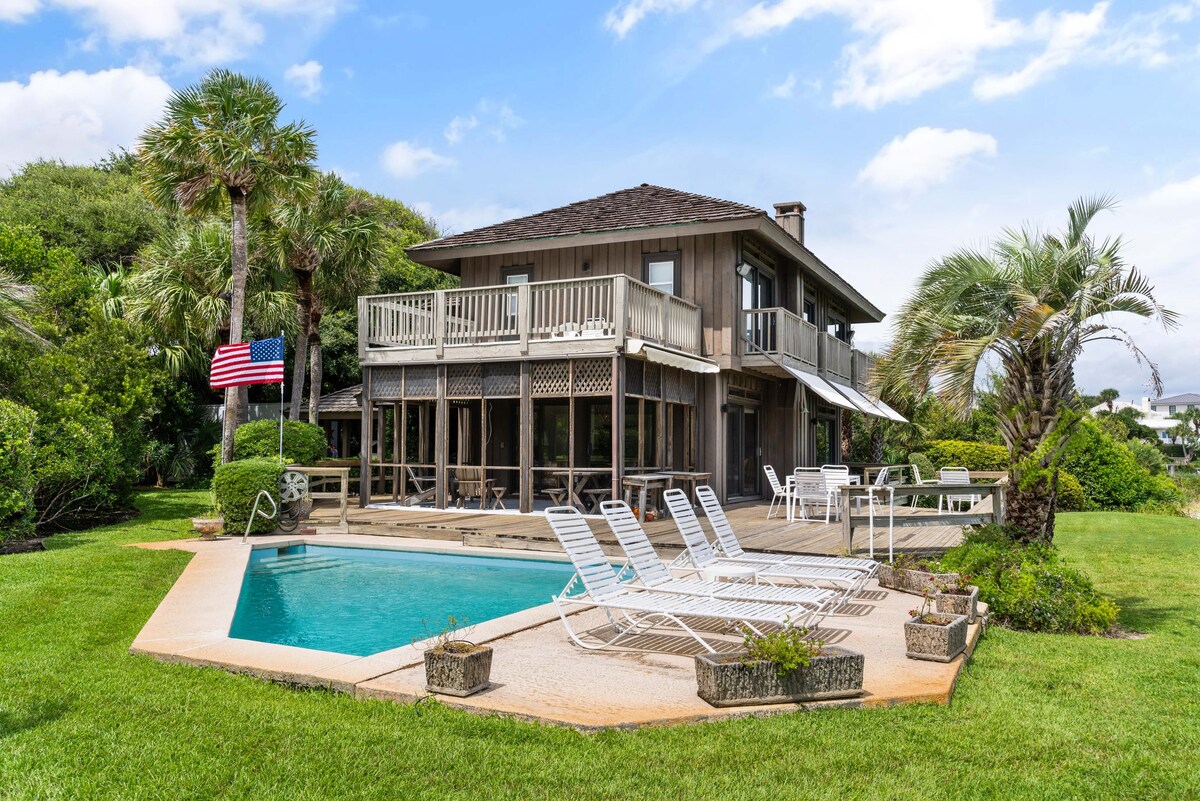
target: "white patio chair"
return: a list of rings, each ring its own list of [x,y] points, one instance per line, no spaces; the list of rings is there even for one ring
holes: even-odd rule
[[[764,471],[773,494],[768,510],[767,519],[771,518],[781,504],[788,505],[789,501],[789,491],[780,481],[773,466],[769,465],[764,465]]]
[[[662,623],[672,623],[693,638],[709,653],[716,653],[715,649],[685,622],[684,618],[739,623],[759,634],[763,625],[791,627],[794,620],[811,617],[810,610],[778,603],[765,603],[725,600],[710,597],[688,596],[632,587],[621,582],[616,571],[596,540],[584,516],[575,507],[548,508],[546,516],[556,537],[566,552],[576,572],[561,593],[551,598],[570,638],[583,649],[596,650],[609,646],[624,636],[642,634]],[[570,624],[566,609],[573,606],[592,606],[602,609],[617,633],[610,639],[599,644],[589,643],[581,639]]]
[[[833,569],[857,573],[860,577],[859,586],[878,571],[878,564],[872,560],[849,557],[837,557],[797,554],[780,554],[757,551],[747,551],[743,549],[713,489],[705,485],[697,488],[696,494],[716,537],[717,551],[726,559],[745,563],[777,566]],[[694,510],[689,513],[682,509],[678,501],[672,498],[667,500],[677,505],[669,507],[693,560],[707,558],[699,541],[689,544],[689,536],[694,537],[678,520],[688,521],[697,519]],[[704,536],[697,520],[696,527],[702,540]]]
[[[823,505],[825,509],[825,523],[829,522],[834,496],[830,491],[825,476],[819,468],[798,468],[794,471],[790,485],[791,499],[793,504],[799,504],[800,508],[801,520],[807,521],[813,520],[808,513],[808,504]]]
[[[914,464],[909,465],[912,476],[912,484],[917,485],[935,485],[940,482],[936,479],[922,479],[918,466]],[[916,508],[918,504],[919,496],[914,494],[911,499],[911,508]]]
[[[823,612],[839,595],[834,591],[816,588],[700,579],[687,579],[674,577],[667,565],[661,560],[630,507],[622,501],[608,501],[601,504],[601,513],[629,559],[627,567],[632,568],[639,584],[644,587],[662,592],[756,602],[779,603],[803,606],[813,614]],[[684,504],[690,504],[684,491],[680,489],[666,491],[674,498],[682,497]],[[793,625],[807,625],[807,621],[793,620]],[[691,510],[691,518],[695,521],[695,513]]]
[[[822,465],[821,472],[824,477],[827,490],[829,494],[830,504],[834,510],[834,519],[841,520],[841,506],[838,500],[841,494],[840,487],[852,485],[848,467],[841,465]],[[829,523],[829,516],[827,512],[826,523]]]
[[[964,467],[944,467],[939,472],[939,478],[941,484],[970,486],[970,474],[968,469]],[[967,509],[980,501],[981,495],[963,494],[955,495],[939,496],[939,502],[938,511],[941,512],[943,496],[946,503],[947,511],[957,511],[953,508],[958,504],[966,504]]]

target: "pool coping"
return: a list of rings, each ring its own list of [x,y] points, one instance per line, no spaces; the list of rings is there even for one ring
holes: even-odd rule
[[[244,546],[237,540],[198,541],[192,540],[142,545],[156,549],[166,546],[192,551],[195,555],[131,644],[130,653],[147,655],[167,662],[220,668],[289,684],[323,687],[353,694],[358,684],[424,662],[423,651],[435,642],[435,637],[368,656],[360,656],[229,637],[250,553],[254,551],[304,545],[475,556],[569,563],[563,554],[463,545],[443,540],[404,539],[358,534],[320,534],[313,536],[278,536],[253,539]],[[559,619],[557,608],[551,602],[475,624],[470,639],[483,644]]]

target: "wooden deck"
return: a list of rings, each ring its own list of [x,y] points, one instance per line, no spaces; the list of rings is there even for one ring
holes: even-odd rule
[[[559,547],[543,515],[416,508],[360,508],[352,505],[349,511],[350,533],[451,540],[475,545],[559,551]],[[744,547],[754,550],[835,556],[844,553],[842,523],[788,522],[781,516],[767,520],[767,501],[728,506],[726,512]],[[936,556],[961,541],[961,526],[935,525],[933,510],[896,507],[896,516],[929,516],[931,525],[894,528],[894,551]],[[673,522],[667,519],[645,523],[646,533],[664,556],[672,556],[684,547]],[[615,556],[621,552],[602,517],[588,518],[600,542]],[[887,532],[885,516],[875,530],[875,556],[887,558]],[[854,554],[866,556],[869,551],[868,528],[860,525],[854,532]],[[336,508],[318,505],[311,518],[318,525],[336,523]]]

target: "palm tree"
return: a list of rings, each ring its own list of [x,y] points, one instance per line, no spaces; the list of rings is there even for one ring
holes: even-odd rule
[[[1107,410],[1110,414],[1114,412],[1114,403],[1119,397],[1119,391],[1114,388],[1107,388],[1102,390],[1097,397],[1098,401],[1105,404]]]
[[[36,288],[22,283],[0,268],[0,327],[10,327],[23,337],[41,345],[49,344],[34,329],[27,319],[27,314],[36,295]]]
[[[284,105],[266,81],[221,69],[211,71],[198,85],[178,91],[168,100],[165,117],[142,134],[139,153],[143,187],[153,201],[164,208],[202,214],[220,211],[228,200],[231,217],[232,296],[229,323],[229,342],[242,342],[249,260],[248,225],[251,214],[266,213],[279,198],[303,196],[311,187],[312,163],[316,156],[315,131],[303,123],[279,124],[278,117]],[[236,388],[226,389],[226,412],[222,443],[223,460],[232,460],[233,434],[239,414],[239,398]]]
[[[1098,213],[1115,205],[1109,197],[1078,199],[1069,209],[1069,225],[1058,235],[1031,229],[1009,230],[986,251],[963,249],[931,265],[922,276],[915,292],[895,317],[893,342],[878,378],[883,392],[905,384],[934,388],[961,413],[970,408],[981,363],[997,363],[1002,374],[997,393],[997,424],[1010,453],[1008,521],[1021,530],[1025,542],[1053,540],[1059,457],[1080,417],[1075,407],[1074,363],[1086,344],[1104,339],[1122,341],[1138,362],[1147,361],[1154,387],[1161,387],[1159,372],[1124,330],[1112,324],[1111,315],[1120,312],[1158,321],[1168,330],[1177,324],[1177,315],[1158,304],[1150,281],[1123,260],[1121,238],[1094,241],[1086,229]]]
[[[270,232],[267,236],[268,247],[282,268],[291,272],[296,284],[296,311],[297,329],[291,401],[291,419],[299,420],[303,398],[307,353],[309,364],[309,422],[317,423],[323,373],[319,327],[325,306],[352,303],[357,295],[372,282],[379,253],[381,227],[369,196],[352,188],[336,175],[327,173],[318,178],[315,190],[304,202],[278,206],[272,216]]]
[[[231,289],[233,281],[229,227],[215,219],[195,225],[182,225],[172,232],[161,236],[139,253],[135,272],[128,278],[125,290],[125,315],[131,322],[143,326],[149,333],[151,340],[164,355],[168,369],[174,375],[202,375],[215,348],[231,340]],[[259,335],[270,335],[291,326],[295,297],[285,287],[283,277],[276,271],[261,266],[251,271],[246,294],[246,307],[253,331]]]

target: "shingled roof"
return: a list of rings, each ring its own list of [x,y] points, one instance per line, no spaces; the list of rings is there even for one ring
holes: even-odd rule
[[[534,214],[434,240],[409,248],[414,253],[426,252],[447,248],[539,239],[662,226],[765,217],[767,212],[752,206],[644,183],[636,187],[617,191]]]
[[[1185,393],[1178,395],[1158,398],[1153,401],[1154,404],[1200,404],[1200,394],[1194,393]]]

